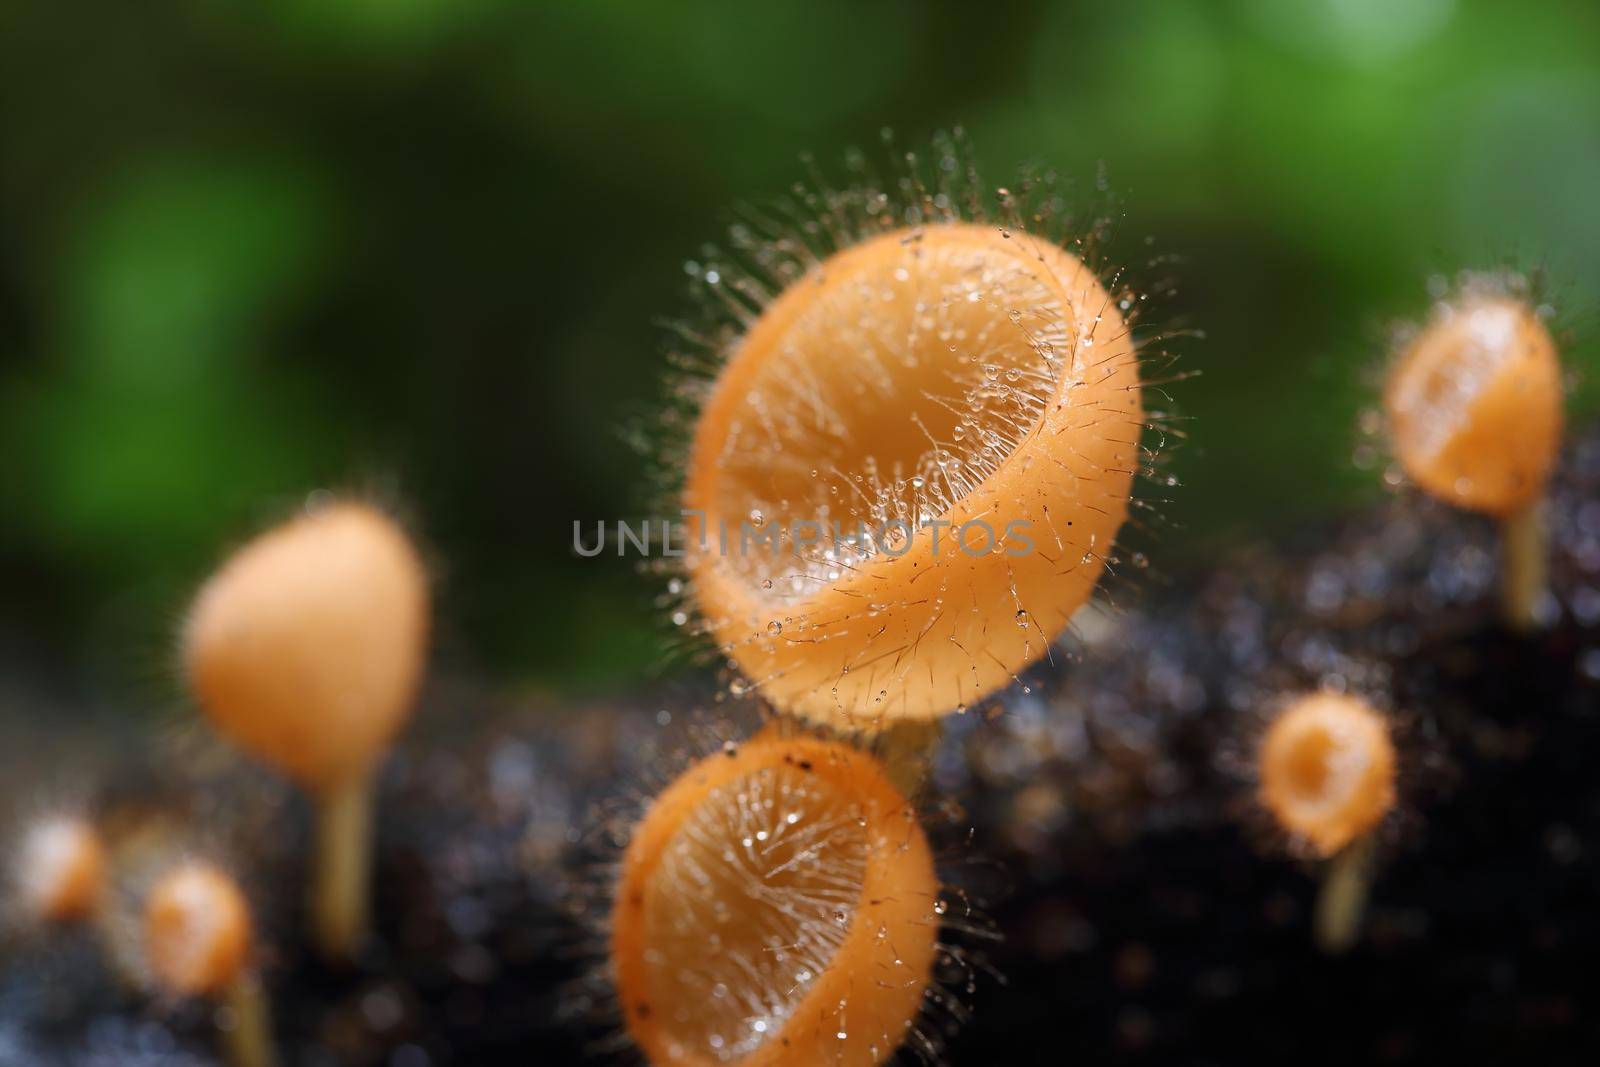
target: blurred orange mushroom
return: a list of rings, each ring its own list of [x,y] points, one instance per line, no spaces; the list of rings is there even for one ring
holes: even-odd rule
[[[190,686],[213,725],[239,745],[296,780],[311,793],[319,809],[318,850],[310,905],[318,939],[329,958],[348,958],[357,950],[366,925],[374,771],[410,713],[423,671],[429,625],[426,570],[410,541],[390,518],[366,504],[335,503],[308,511],[241,548],[198,592],[184,631],[184,658]]]
[[[1495,517],[1502,525],[1504,610],[1511,625],[1525,629],[1534,626],[1538,600],[1545,588],[1546,552],[1540,509],[1561,440],[1563,419],[1561,368],[1554,339],[1529,303],[1511,296],[1473,290],[1441,304],[1435,316],[1403,352],[1391,374],[1383,397],[1396,456],[1409,476],[1429,494],[1449,504]]]
[[[1269,726],[1260,746],[1258,762],[1261,801],[1283,830],[1329,861],[1318,903],[1317,927],[1319,942],[1331,952],[1349,947],[1358,931],[1370,878],[1373,832],[1395,805],[1396,753],[1385,718],[1363,700],[1345,694],[1320,692],[1295,699]]]
[[[225,1034],[234,1067],[268,1067],[275,1062],[264,998],[251,964],[252,920],[248,905],[236,882],[216,867],[193,861],[181,864],[161,878],[151,890],[145,904],[143,926],[146,964],[157,987],[178,996],[217,998],[231,1008],[230,1024]]]
[[[28,913],[44,921],[61,923],[90,919],[100,910],[105,891],[106,875],[105,849],[95,828],[83,819],[58,815],[36,823],[27,832],[16,867],[22,904]]]

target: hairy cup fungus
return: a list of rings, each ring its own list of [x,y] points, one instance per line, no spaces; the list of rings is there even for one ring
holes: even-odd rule
[[[1454,506],[1491,515],[1501,522],[1503,554],[1502,597],[1507,622],[1519,629],[1532,628],[1545,583],[1546,552],[1541,513],[1544,492],[1558,453],[1563,421],[1561,369],[1554,341],[1532,305],[1485,282],[1474,282],[1455,298],[1441,302],[1432,320],[1405,349],[1390,376],[1383,396],[1395,454],[1410,477],[1429,494]]]
[[[1136,348],[1124,313],[1132,300],[1114,298],[1082,259],[1024,228],[966,221],[930,206],[931,222],[867,234],[800,272],[743,328],[700,410],[687,460],[683,505],[690,519],[685,561],[700,614],[717,642],[778,709],[831,725],[854,728],[940,716],[995,690],[1041,656],[1094,590],[1128,510],[1144,422]]]
[[[98,912],[104,896],[106,880],[105,849],[95,827],[76,817],[58,816],[39,821],[28,830],[16,866],[17,887],[23,908],[29,916],[48,922],[64,923],[90,919]]]
[[[143,923],[144,958],[151,977],[157,987],[177,996],[216,998],[229,1009],[223,1028],[231,1062],[237,1067],[268,1067],[275,1062],[263,993],[251,965],[252,923],[249,907],[236,882],[215,867],[191,860],[170,871],[154,885],[145,901]]]
[[[1358,931],[1370,879],[1373,831],[1395,804],[1396,755],[1386,719],[1362,699],[1323,691],[1298,698],[1270,724],[1259,748],[1260,800],[1281,828],[1328,862],[1317,907],[1316,930],[1323,949],[1337,953],[1350,946]]]
[[[768,733],[700,760],[658,796],[634,831],[625,854],[613,906],[611,960],[628,1032],[653,1064],[791,1067],[880,1064],[892,1056],[918,1015],[931,975],[939,924],[938,884],[927,840],[909,805],[871,755],[842,743]]]
[[[236,743],[292,777],[312,794],[319,811],[318,843],[310,906],[317,940],[330,959],[352,957],[365,931],[370,857],[372,783],[375,769],[409,714],[422,673],[428,630],[428,591],[424,567],[411,543],[395,523],[371,506],[337,502],[312,509],[244,546],[198,593],[184,632],[184,657],[190,686],[213,724]]]

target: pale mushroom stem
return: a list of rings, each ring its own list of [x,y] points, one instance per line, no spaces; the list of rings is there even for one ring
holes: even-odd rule
[[[1314,914],[1314,933],[1316,944],[1325,954],[1334,955],[1345,953],[1358,939],[1365,913],[1372,878],[1375,847],[1373,835],[1367,834],[1350,843],[1329,859],[1324,870]]]
[[[325,958],[335,963],[353,959],[367,930],[373,823],[373,774],[363,772],[318,794],[316,865],[313,872],[310,908],[315,939]]]
[[[226,991],[226,1005],[232,1013],[232,1026],[224,1034],[227,1058],[232,1067],[276,1067],[277,1059],[271,1035],[270,1016],[266,996],[256,975],[248,971],[232,983]]]
[[[898,721],[879,733],[874,749],[884,767],[886,776],[906,798],[914,799],[918,796],[931,773],[933,756],[943,736],[942,720],[937,719]]]
[[[1502,606],[1506,623],[1514,630],[1525,632],[1537,629],[1537,608],[1547,586],[1547,547],[1543,503],[1537,501],[1501,519],[1502,557]]]

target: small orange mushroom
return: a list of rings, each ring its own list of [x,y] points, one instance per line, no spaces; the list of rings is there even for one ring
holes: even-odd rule
[[[1441,305],[1434,318],[1402,354],[1390,376],[1384,399],[1396,456],[1410,477],[1430,495],[1455,506],[1493,516],[1502,522],[1505,553],[1503,594],[1508,621],[1520,628],[1530,628],[1545,581],[1545,549],[1539,510],[1560,444],[1563,422],[1561,367],[1554,340],[1534,309],[1525,300],[1475,289]]]
[[[253,922],[245,897],[233,879],[211,864],[191,860],[174,868],[154,885],[145,903],[143,929],[146,963],[156,986],[178,996],[218,998],[232,1009],[231,1025],[226,1034],[231,1058],[236,1067],[269,1067],[275,1060],[266,1020],[267,1014],[262,992],[250,964]]]
[[[1345,694],[1322,692],[1298,698],[1270,724],[1259,749],[1260,800],[1282,829],[1329,861],[1318,902],[1316,928],[1320,945],[1335,953],[1349,947],[1357,933],[1370,881],[1373,831],[1395,805],[1396,753],[1385,718],[1363,700]]]
[[[47,819],[34,825],[27,833],[17,865],[17,874],[22,902],[28,913],[48,922],[64,923],[89,919],[97,913],[104,897],[106,877],[105,850],[98,833],[92,825],[79,818],[62,816]]]
[[[414,547],[395,523],[371,506],[337,503],[312,509],[245,546],[210,579],[196,597],[184,633],[184,659],[191,688],[211,721],[236,743],[294,778],[313,795],[319,808],[318,853],[311,899],[318,940],[331,959],[349,958],[356,950],[366,925],[373,773],[412,709],[426,654],[429,600],[425,570]]]
[[[634,832],[625,854],[614,901],[611,958],[628,1031],[652,1063],[757,1067],[881,1064],[894,1053],[919,1012],[931,974],[939,923],[938,884],[926,839],[909,806],[871,755],[839,742],[765,734],[693,765],[657,797]]]
[[[183,996],[207,996],[222,993],[245,972],[252,936],[251,915],[243,894],[233,880],[214,867],[197,862],[185,863],[162,878],[152,889],[145,906],[144,931],[147,963],[159,985]]]
[[[1285,830],[1306,841],[1323,857],[1331,856],[1357,838],[1371,831],[1395,804],[1395,751],[1384,718],[1365,702],[1349,695],[1323,692],[1298,699],[1271,724],[1260,747],[1259,763],[1261,800]]]
[[[715,382],[695,429],[683,498],[690,523],[686,561],[699,611],[717,641],[778,709],[851,728],[942,716],[1010,682],[1015,673],[1039,658],[1094,590],[1127,512],[1144,422],[1136,348],[1119,306],[1084,262],[1045,239],[998,226],[948,221],[875,235],[834,254],[792,283],[752,322]]]

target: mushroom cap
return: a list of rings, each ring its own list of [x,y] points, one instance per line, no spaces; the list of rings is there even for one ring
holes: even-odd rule
[[[1308,842],[1320,855],[1330,856],[1375,827],[1395,804],[1396,754],[1385,718],[1364,701],[1348,695],[1324,692],[1298,698],[1269,725],[1259,750],[1260,798],[1285,831]]]
[[[1475,296],[1445,307],[1405,350],[1390,376],[1384,398],[1396,456],[1410,477],[1432,496],[1462,508],[1503,517],[1527,507],[1543,494],[1557,456],[1563,423],[1561,370],[1555,342],[1530,305],[1507,297]]]
[[[1091,596],[1127,512],[1144,420],[1135,347],[1118,306],[1088,267],[1063,249],[1025,233],[966,223],[945,223],[883,234],[836,253],[783,292],[755,321],[721,372],[697,422],[683,500],[690,526],[685,560],[698,608],[715,640],[776,707],[830,725],[852,728],[944,715],[1002,686],[1045,652],[1071,616]],[[861,529],[889,532],[865,553],[836,547]],[[758,540],[781,530],[776,550]],[[806,544],[814,522],[821,543]]]
[[[190,687],[214,725],[238,744],[313,789],[326,789],[365,771],[382,756],[410,713],[424,665],[428,627],[428,591],[424,566],[400,527],[377,509],[358,503],[336,503],[301,515],[246,544],[199,590],[185,628],[183,653]]]
[[[54,817],[36,824],[27,832],[17,870],[23,902],[30,913],[50,922],[68,922],[88,918],[98,909],[104,893],[106,873],[105,850],[94,827],[82,819],[70,817]]]
[[[936,948],[938,883],[926,838],[911,809],[872,756],[843,743],[764,735],[725,753],[712,754],[690,768],[657,797],[635,829],[625,854],[613,909],[611,956],[628,1031],[652,1063],[768,1065],[877,1064],[892,1056],[921,1007]]]
[[[184,863],[164,876],[152,889],[146,901],[144,913],[144,937],[146,961],[154,978],[165,988],[184,996],[213,995],[223,991],[242,975],[248,959],[252,935],[252,922],[247,902],[235,881],[211,864],[193,861]]]

